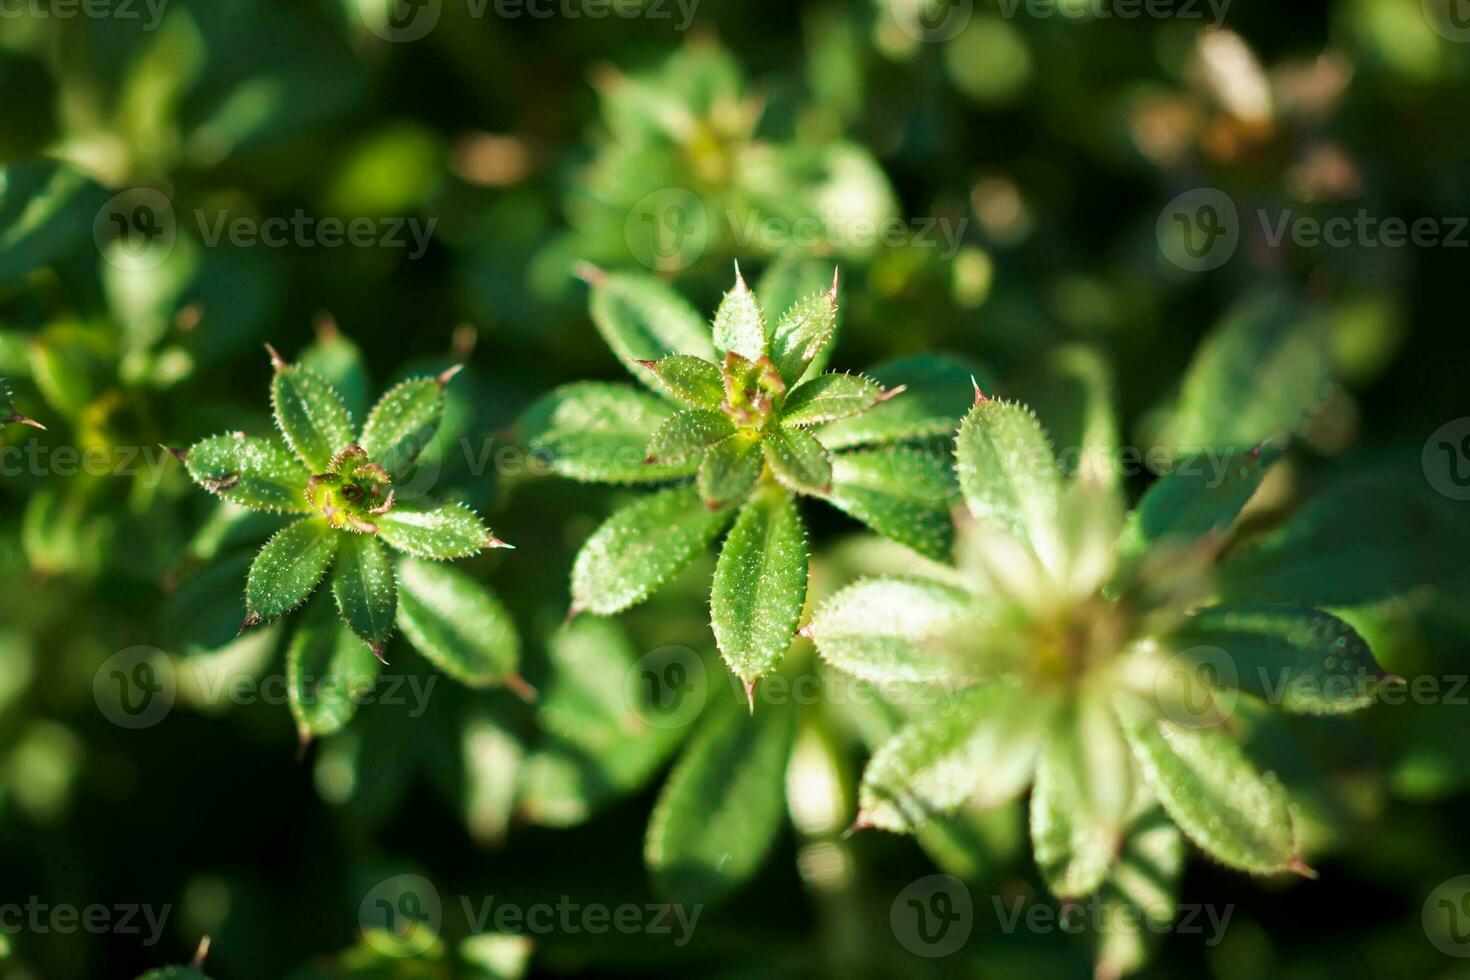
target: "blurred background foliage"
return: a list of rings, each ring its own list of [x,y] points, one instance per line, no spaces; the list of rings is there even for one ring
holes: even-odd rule
[[[1420,460],[1426,438],[1466,411],[1462,248],[1274,245],[1253,216],[1470,216],[1470,44],[1450,40],[1437,0],[1230,3],[1224,32],[1201,16],[1124,19],[1066,0],[1041,17],[1001,0],[983,0],[941,40],[914,37],[917,0],[791,3],[701,0],[686,31],[678,5],[649,1],[645,17],[508,17],[443,0],[437,26],[417,41],[384,41],[389,0],[171,0],[126,19],[4,14],[0,38],[0,365],[19,410],[48,429],[0,428],[0,900],[171,906],[160,944],[121,934],[22,933],[0,946],[0,977],[126,976],[187,959],[209,934],[208,971],[217,977],[589,974],[1087,975],[1085,939],[1001,931],[984,896],[1040,895],[1019,809],[965,816],[913,839],[842,835],[862,758],[899,718],[879,703],[794,705],[786,744],[789,825],[760,871],[678,948],[634,935],[471,936],[456,895],[616,903],[654,901],[640,853],[649,810],[684,731],[650,727],[617,691],[646,651],[689,646],[708,666],[711,711],[729,708],[703,606],[712,559],[621,620],[563,623],[574,550],[617,502],[599,491],[544,477],[511,440],[510,423],[537,395],[566,380],[623,376],[590,327],[576,264],[659,271],[702,309],[712,309],[737,257],[755,273],[792,249],[843,271],[842,364],[862,365],[938,349],[981,361],[1002,394],[1047,405],[1047,358],[1064,341],[1090,345],[1111,365],[1126,443],[1166,446],[1182,375],[1204,336],[1270,294],[1289,305],[1279,392],[1326,390],[1257,516],[1309,507],[1311,533],[1266,556],[1272,575],[1342,575],[1339,611],[1370,638],[1385,669],[1408,678],[1470,672],[1465,503],[1437,494]],[[266,341],[338,378],[351,402],[409,373],[468,362],[431,457],[435,494],[471,502],[517,550],[464,562],[514,613],[537,703],[439,683],[421,717],[378,703],[302,757],[283,704],[231,705],[211,684],[277,671],[279,630],[234,638],[244,559],[222,560],[262,528],[195,491],[158,446],[268,425]],[[1251,747],[1293,790],[1319,881],[1261,882],[1188,861],[1180,901],[1236,907],[1222,944],[1166,935],[1151,970],[1234,977],[1451,975],[1420,922],[1423,903],[1441,882],[1469,870],[1467,706],[1381,705],[1351,721],[1251,718]],[[978,902],[978,931],[959,955],[931,962],[907,955],[888,926],[889,905],[906,884],[939,868],[967,880]],[[427,876],[446,899],[442,944],[418,960],[384,960],[360,939],[359,902],[378,881],[406,871]],[[433,221],[427,249],[210,243],[217,221],[295,215]],[[126,731],[99,712],[93,681],[109,655],[142,644],[167,652],[177,684],[176,706],[159,725]],[[1195,273],[1170,262],[1168,203],[1202,186],[1224,190],[1241,214],[1239,249],[1221,268]],[[836,516],[818,515],[812,593],[915,559]],[[751,216],[818,222],[806,243],[746,235]],[[897,216],[930,233],[856,244],[844,229]],[[113,230],[151,190],[169,203],[172,246],[158,251],[154,210]],[[423,680],[434,671],[395,642],[393,670]],[[789,670],[821,670],[803,641]]]

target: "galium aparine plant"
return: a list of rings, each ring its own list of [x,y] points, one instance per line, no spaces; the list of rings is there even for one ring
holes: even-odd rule
[[[825,362],[838,320],[838,281],[800,297],[778,316],[770,315],[738,270],[710,325],[671,290],[652,278],[587,271],[593,319],[607,342],[653,396],[626,385],[589,382],[560,387],[531,407],[521,424],[522,437],[561,474],[592,482],[668,484],[615,512],[586,542],[574,562],[572,613],[616,614],[644,600],[730,528],[719,553],[709,604],[713,631],[724,660],[751,693],[757,680],[774,670],[793,639],[807,595],[807,533],[795,500],[800,496],[823,499],[883,534],[937,558],[947,553],[953,531],[947,507],[907,491],[905,483],[943,481],[947,461],[902,445],[903,427],[872,432],[861,448],[832,451],[822,441],[830,426],[862,415],[903,392],[858,375],[823,373],[813,365]]]
[[[1091,465],[1066,478],[1034,413],[1019,404],[985,397],[977,387],[975,404],[957,434],[957,479],[969,514],[957,533],[957,570],[936,566],[935,577],[884,577],[861,580],[830,597],[804,629],[828,664],[870,682],[939,683],[961,691],[951,706],[916,716],[875,751],[861,782],[857,825],[904,833],[966,805],[997,806],[1030,789],[1030,825],[1034,854],[1043,877],[1058,898],[1077,899],[1109,886],[1143,828],[1158,838],[1157,806],[1200,848],[1223,864],[1252,873],[1310,872],[1302,860],[1288,797],[1275,777],[1257,770],[1230,732],[1233,707],[1257,698],[1293,714],[1337,714],[1369,704],[1381,677],[1367,644],[1347,623],[1320,609],[1257,600],[1237,589],[1218,589],[1213,571],[1220,555],[1235,544],[1241,515],[1279,451],[1268,445],[1231,453],[1231,467],[1214,483],[1186,458],[1152,485],[1127,516],[1116,475]]]
[[[183,452],[174,450],[197,485],[234,505],[298,518],[271,536],[256,556],[247,575],[243,631],[284,616],[303,605],[329,573],[331,600],[317,599],[288,651],[289,694],[304,737],[337,730],[351,717],[351,694],[375,680],[395,624],[424,657],[453,677],[472,686],[503,684],[527,695],[529,690],[516,672],[515,638],[483,636],[486,624],[507,628],[508,619],[496,600],[471,578],[442,564],[506,545],[464,504],[400,498],[394,486],[411,478],[416,459],[437,431],[444,409],[444,389],[461,367],[401,382],[383,395],[358,431],[338,391],[320,374],[300,364],[289,364],[268,346],[274,372],[270,397],[281,440],[232,432],[206,438]]]

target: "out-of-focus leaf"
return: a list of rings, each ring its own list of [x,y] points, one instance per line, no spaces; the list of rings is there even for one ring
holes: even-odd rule
[[[474,579],[450,565],[404,557],[397,562],[399,592],[396,623],[410,643],[437,668],[470,687],[487,687],[514,680],[519,658],[519,638],[512,619],[498,599]]]
[[[0,282],[17,279],[32,269],[51,263],[84,246],[90,249],[93,223],[107,196],[103,189],[75,169],[52,161],[33,161],[9,165],[0,171]]]
[[[974,597],[959,588],[914,578],[870,578],[861,580],[837,592],[819,607],[805,633],[813,639],[822,657],[831,665],[857,677],[874,682],[894,681],[969,680],[971,671],[947,650],[947,645],[933,643],[968,621],[982,622],[982,614]]]
[[[303,738],[329,735],[342,729],[352,718],[361,699],[371,691],[379,674],[380,663],[361,639],[343,626],[329,600],[321,595],[311,605],[293,633],[286,657],[287,687],[290,707]]]
[[[982,525],[1000,530],[1027,546],[1050,568],[1058,559],[1058,505],[1061,487],[1059,470],[1050,443],[1033,413],[1017,404],[987,399],[976,404],[963,423],[957,441],[957,468],[959,484],[970,512]]]
[[[867,374],[890,390],[902,385],[906,389],[903,394],[860,414],[823,425],[815,434],[831,450],[871,444],[952,436],[974,401],[972,378],[985,390],[993,390],[994,384],[988,373],[974,364],[949,355],[926,354],[884,363],[874,367]]]
[[[836,454],[833,459],[833,481],[827,501],[879,533],[909,547],[927,557],[947,562],[955,534],[949,506],[957,491],[948,461],[920,447],[893,446]]]
[[[1224,450],[1176,458],[1171,469],[1149,488],[1130,517],[1121,546],[1126,552],[1138,552],[1163,539],[1191,539],[1228,529],[1259,486],[1270,466],[1280,455],[1278,450],[1266,446],[1259,451]]]
[[[586,482],[631,483],[653,482],[692,474],[698,465],[698,458],[675,463],[646,464],[648,442],[671,413],[669,403],[625,385],[584,381],[559,387],[536,401],[518,423],[518,435],[532,453],[546,460],[553,472],[568,478]]]

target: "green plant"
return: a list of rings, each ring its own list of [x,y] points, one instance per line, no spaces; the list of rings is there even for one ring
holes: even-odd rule
[[[45,426],[39,422],[22,414],[15,409],[12,390],[6,379],[0,377],[0,391],[3,395],[8,414],[0,419],[0,424],[22,424],[40,430],[44,430]]]
[[[1259,598],[1241,580],[1215,576],[1221,553],[1244,548],[1251,534],[1242,514],[1280,452],[1270,445],[1181,452],[1125,518],[1107,399],[1093,389],[1078,470],[1066,476],[1036,415],[1018,403],[985,397],[976,386],[975,403],[957,436],[957,471],[968,519],[959,526],[956,570],[936,566],[934,575],[861,579],[829,598],[805,629],[828,664],[874,683],[937,685],[952,695],[940,708],[918,715],[877,748],[863,776],[855,825],[906,833],[966,805],[997,807],[1029,787],[1032,849],[1042,877],[1059,900],[1074,900],[1101,891],[1117,903],[1144,910],[1158,895],[1132,893],[1168,885],[1179,872],[1177,832],[1161,821],[1158,807],[1205,853],[1231,867],[1259,874],[1293,870],[1308,875],[1287,795],[1276,777],[1257,770],[1231,733],[1253,714],[1252,697],[1297,715],[1351,712],[1370,703],[1381,676],[1367,644],[1346,622],[1319,608]],[[1196,394],[1261,331],[1257,320],[1221,333],[1191,374]],[[1139,956],[1119,930],[1110,930],[1103,956],[1115,973],[1136,966]],[[1242,407],[1259,394],[1272,409],[1296,415],[1295,405],[1272,404],[1264,389],[1234,395]],[[1200,411],[1185,409],[1179,419],[1200,421]]]
[[[677,294],[650,278],[590,271],[592,316],[605,340],[656,397],[624,385],[589,382],[560,387],[533,405],[521,422],[522,437],[559,472],[575,479],[609,483],[675,482],[617,511],[582,545],[572,575],[572,613],[616,614],[646,599],[732,525],[719,553],[710,599],[713,631],[726,663],[751,692],[757,680],[775,669],[794,634],[807,595],[807,533],[794,499],[799,495],[821,498],[880,533],[933,557],[945,555],[953,532],[943,495],[913,491],[948,485],[947,465],[934,454],[901,444],[950,421],[870,414],[903,391],[857,375],[819,373],[834,337],[837,314],[837,276],[829,288],[773,305],[786,313],[768,320],[761,301],[737,270],[735,286],[724,296],[710,328]],[[767,297],[787,296],[788,283],[762,283]]]
[[[444,389],[459,368],[401,382],[379,398],[359,432],[335,386],[311,367],[286,362],[268,346],[274,373],[271,390],[274,419],[284,441],[232,432],[206,438],[184,452],[173,450],[198,485],[234,506],[296,518],[271,536],[249,566],[241,632],[282,617],[304,604],[329,572],[336,616],[325,598],[316,600],[288,650],[288,694],[304,738],[340,730],[355,710],[354,694],[374,684],[395,623],[417,650],[443,671],[472,686],[504,685],[526,690],[515,670],[515,642],[504,611],[474,580],[438,563],[505,546],[465,504],[434,502],[417,493],[400,500],[396,484],[410,482],[416,460],[437,431],[444,408]]]

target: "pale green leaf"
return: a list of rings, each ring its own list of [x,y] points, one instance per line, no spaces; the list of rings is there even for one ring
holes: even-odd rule
[[[339,546],[332,581],[333,593],[343,622],[379,656],[392,631],[396,611],[397,589],[391,562],[382,543],[370,535],[346,533]]]
[[[300,365],[287,365],[277,360],[272,386],[272,401],[276,423],[291,448],[314,474],[327,472],[332,458],[340,450],[354,443],[354,431],[349,414],[339,395],[325,379],[311,370]]]
[[[1186,657],[1195,646],[1224,651],[1232,670],[1219,675],[1221,681],[1265,700],[1284,711],[1306,714],[1336,714],[1360,709],[1373,702],[1381,672],[1366,642],[1350,625],[1323,611],[1282,605],[1258,604],[1208,607],[1187,618],[1160,642]],[[1213,663],[1218,654],[1211,652],[1201,661]]]
[[[252,563],[247,580],[246,594],[247,624],[277,618],[303,603],[324,576],[335,554],[341,532],[334,531],[321,518],[307,518],[287,526],[269,539]]]
[[[774,842],[783,821],[785,767],[796,732],[796,714],[789,703],[765,707],[750,717],[742,707],[724,701],[702,724],[666,781],[649,823],[644,857],[659,891],[672,900],[689,905],[718,903],[758,870]]]
[[[835,279],[831,290],[812,292],[781,313],[772,332],[770,344],[771,358],[782,378],[788,386],[796,384],[807,372],[812,363],[824,355],[834,339],[837,315]]]
[[[748,683],[774,670],[791,643],[804,605],[807,587],[808,561],[805,530],[792,496],[779,488],[767,485],[747,499],[720,551],[710,599],[711,621],[719,649],[732,670]]]
[[[1223,864],[1252,873],[1267,873],[1300,867],[1293,825],[1285,793],[1274,776],[1262,776],[1227,732],[1218,726],[1190,728],[1158,716],[1130,697],[1118,702],[1119,717],[1142,776],[1162,806],[1190,839]]]
[[[710,409],[717,409],[725,396],[722,377],[718,366],[701,358],[684,354],[673,354],[656,361],[641,362],[646,369],[654,374],[664,390],[670,395],[694,407]]]
[[[658,382],[631,362],[658,359],[670,354],[685,353],[713,362],[716,356],[708,325],[701,315],[671,288],[659,280],[645,275],[618,274],[599,276],[591,288],[590,309],[593,322],[613,352],[636,372],[639,380],[658,390]]]
[[[649,442],[647,448],[647,457],[658,462],[681,459],[702,452],[712,445],[734,434],[735,430],[732,421],[722,412],[705,409],[691,409],[672,416],[662,424]]]
[[[703,550],[730,521],[732,514],[728,509],[710,510],[693,486],[677,486],[646,496],[614,513],[585,543],[576,558],[572,575],[573,607],[605,615],[617,613],[645,599]]]
[[[921,579],[905,578],[869,578],[850,584],[825,601],[817,610],[804,634],[812,637],[823,659],[834,667],[861,679],[878,683],[890,681],[924,682],[939,680],[969,681],[976,666],[965,664],[941,641],[953,632],[984,625],[983,611],[975,598],[961,589]]]
[[[1102,913],[1095,930],[1097,972],[1099,976],[1121,977],[1142,967],[1148,960],[1150,949],[1176,920],[1179,882],[1184,868],[1184,847],[1181,833],[1158,806],[1151,804],[1131,822],[1121,851],[1097,900]]]
[[[829,260],[802,255],[786,255],[767,266],[756,286],[756,292],[764,310],[778,319],[772,340],[772,357],[780,369],[784,361],[788,370],[793,366],[794,354],[801,352],[787,348],[791,341],[801,339],[794,330],[782,330],[782,322],[790,311],[806,297],[827,292],[835,276],[835,267]],[[788,387],[801,377],[812,377],[824,369],[834,346],[842,320],[842,312],[837,308],[834,325],[801,376],[786,378]],[[776,339],[775,333],[780,333],[784,339]]]
[[[387,513],[373,517],[379,538],[396,549],[417,557],[440,560],[458,559],[474,554],[494,543],[491,534],[473,510],[460,503],[421,507],[400,503]]]
[[[249,437],[238,433],[215,436],[202,440],[190,448],[185,457],[185,464],[191,478],[201,487],[231,502],[251,509],[285,513],[311,513],[304,491],[310,474],[287,449],[271,439]]]
[[[734,352],[753,362],[766,355],[767,343],[765,316],[755,295],[740,275],[737,267],[735,286],[725,294],[714,318],[712,334],[715,347],[720,352]]]
[[[838,454],[833,459],[833,480],[828,502],[876,531],[934,560],[949,561],[954,529],[949,505],[957,492],[948,460],[918,447],[894,446]]]
[[[444,411],[444,386],[448,378],[417,377],[401,383],[388,390],[372,409],[362,430],[360,444],[372,461],[384,467],[395,478],[403,477],[436,433]]]
[[[956,444],[958,481],[970,513],[987,529],[1000,530],[1027,546],[1050,568],[1058,559],[1058,505],[1061,488],[1059,469],[1050,444],[1034,414],[1018,404],[986,398],[975,405],[962,423]]]
[[[479,582],[450,565],[404,557],[397,562],[398,587],[397,624],[406,639],[431,663],[458,681],[472,687],[487,687],[515,680],[519,656],[519,640],[513,622],[502,604]]]
[[[879,747],[864,772],[859,795],[859,823],[897,832],[909,832],[933,817],[950,813],[967,803],[990,808],[1019,796],[1032,778],[1035,761],[1049,731],[1055,702],[1047,697],[1029,694],[1018,681],[1009,678],[989,681],[963,691],[923,715]]]
[[[1030,804],[1031,835],[1036,862],[1052,893],[1062,899],[1080,898],[1099,889],[1119,853],[1132,795],[1132,765],[1129,750],[1106,699],[1089,689],[1059,712],[1053,733],[1039,758]]]
[[[831,492],[833,476],[832,459],[823,446],[814,437],[802,430],[782,428],[768,434],[762,442],[762,448],[765,459],[775,477],[782,485],[795,492],[813,495],[825,495]]]
[[[322,596],[312,603],[292,636],[286,659],[288,703],[303,738],[329,735],[341,730],[353,717],[361,700],[372,691],[379,674],[380,662],[362,640],[343,626],[329,600]]]
[[[729,506],[744,497],[760,477],[762,469],[762,457],[759,451],[760,440],[743,433],[737,433],[713,445],[701,460],[698,471],[697,486],[699,496],[711,507]]]
[[[865,377],[845,374],[823,374],[804,382],[790,392],[781,408],[781,424],[787,426],[811,426],[840,419],[867,411],[894,395]]]

